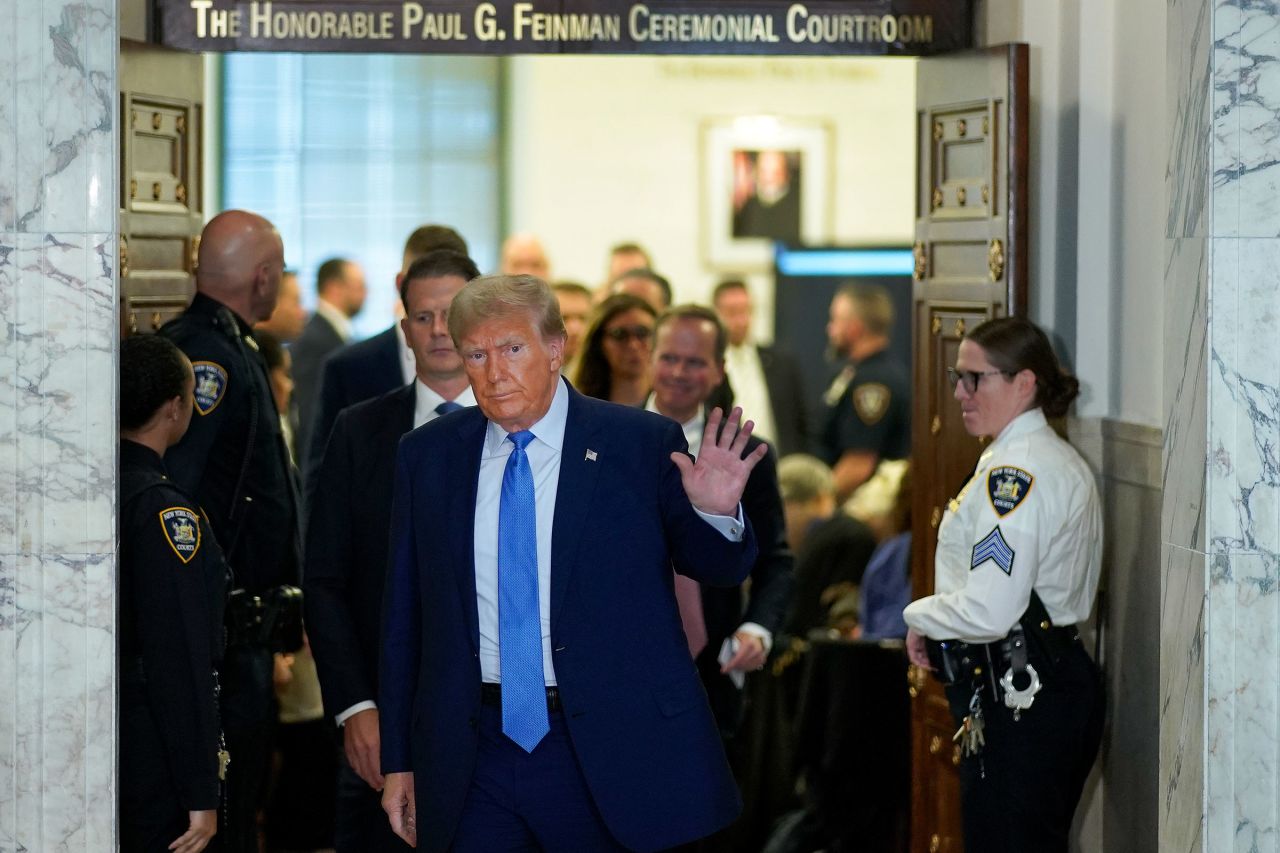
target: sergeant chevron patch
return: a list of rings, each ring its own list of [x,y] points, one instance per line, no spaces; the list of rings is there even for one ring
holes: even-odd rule
[[[999,527],[997,525],[990,533],[974,546],[972,553],[971,571],[977,568],[989,559],[1007,575],[1011,575],[1015,553],[1005,540]]]

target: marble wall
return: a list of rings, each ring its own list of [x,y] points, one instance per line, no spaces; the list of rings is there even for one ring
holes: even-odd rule
[[[1168,105],[1173,121],[1169,162],[1166,291],[1166,402],[1169,414],[1166,447],[1162,598],[1161,850],[1280,850],[1280,602],[1280,316],[1280,157],[1276,140],[1280,122],[1280,7],[1248,0],[1176,0],[1169,5]]]
[[[0,851],[100,851],[114,849],[115,599],[116,358],[116,69],[118,46],[114,0],[0,0],[0,649]]]

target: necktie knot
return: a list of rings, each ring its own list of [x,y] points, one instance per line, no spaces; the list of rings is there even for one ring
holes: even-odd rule
[[[465,408],[460,403],[450,400],[446,400],[434,408],[437,415],[444,415]]]
[[[508,434],[507,438],[515,445],[517,449],[523,451],[532,440],[534,436],[532,432],[528,430],[523,430]]]

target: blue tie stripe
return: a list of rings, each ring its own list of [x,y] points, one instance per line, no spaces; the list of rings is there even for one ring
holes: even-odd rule
[[[992,561],[1007,575],[1011,574],[1015,553],[1005,540],[998,525],[982,540],[974,546],[971,561],[971,570],[975,569],[988,560]]]
[[[448,400],[443,402],[434,408],[437,415],[443,415],[460,410],[465,407],[463,405],[455,401]]]
[[[504,470],[499,513],[498,580],[499,614],[499,646],[503,732],[527,752],[532,752],[549,730],[544,673],[538,585],[536,507],[532,474],[525,449],[534,436],[529,431],[518,431],[507,436],[515,444]]]

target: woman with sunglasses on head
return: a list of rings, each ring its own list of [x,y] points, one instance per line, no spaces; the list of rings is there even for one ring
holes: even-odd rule
[[[1093,474],[1078,453],[1051,428],[1045,419],[1064,416],[1078,392],[1078,382],[1061,368],[1045,333],[1021,318],[1000,318],[978,325],[961,341],[955,367],[947,371],[968,433],[989,438],[970,480],[950,503],[939,527],[935,561],[935,593],[906,607],[908,654],[915,665],[930,668],[944,683],[964,756],[960,769],[965,849],[985,853],[1065,853],[1073,815],[1100,744],[1104,709],[1101,674],[1083,647],[1075,626],[1090,617],[1100,574],[1102,523]]]
[[[656,311],[648,302],[629,294],[615,294],[601,303],[587,332],[573,383],[575,388],[585,395],[626,405],[643,406],[650,390],[650,366]]]

